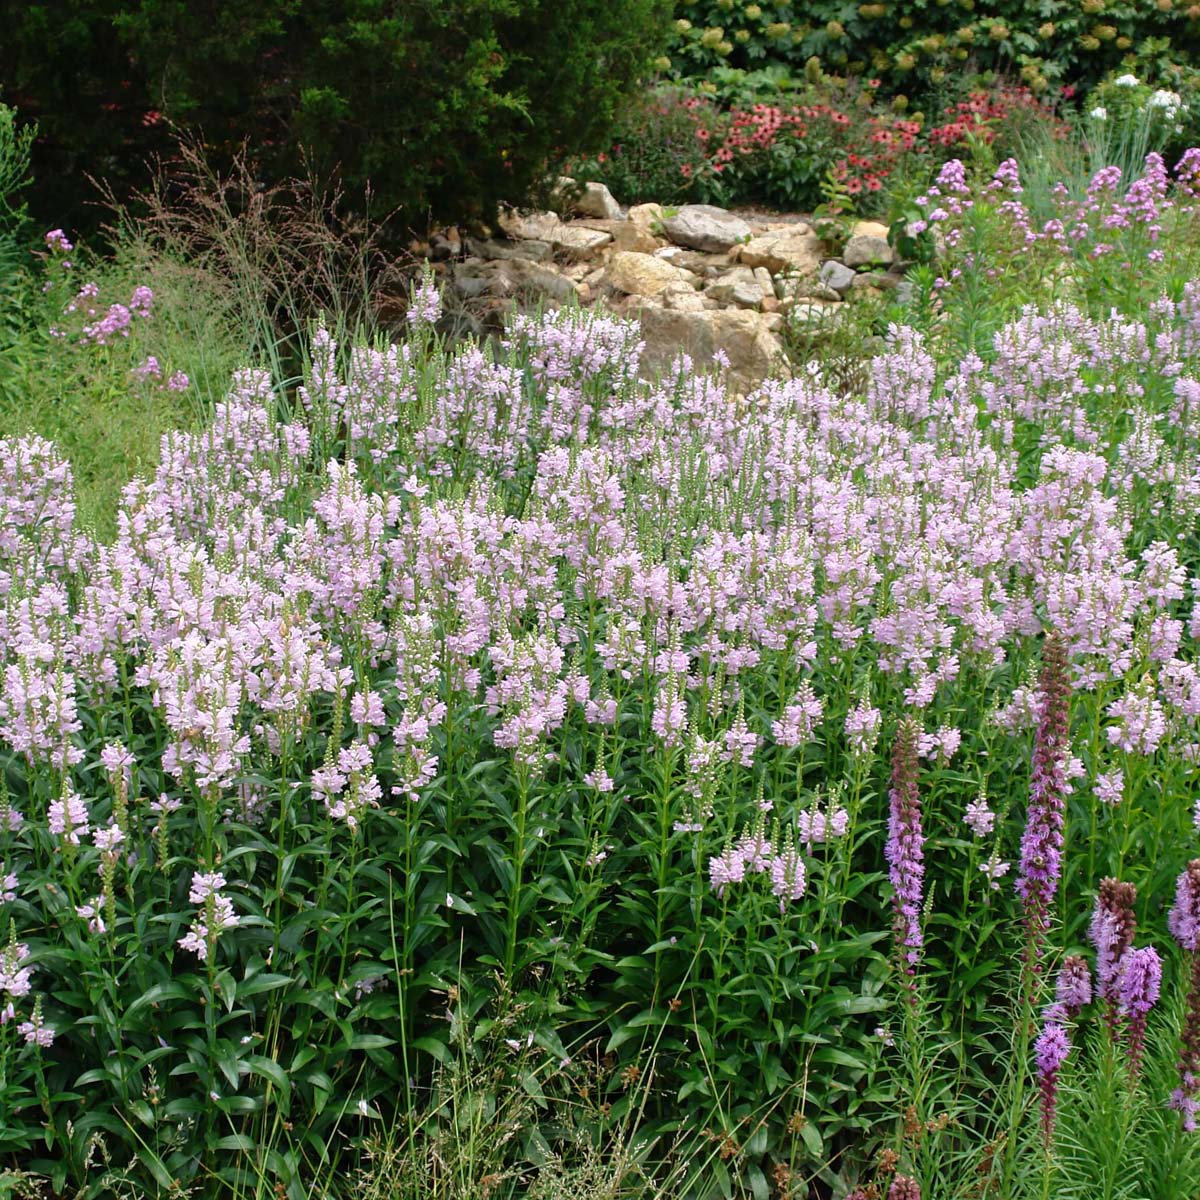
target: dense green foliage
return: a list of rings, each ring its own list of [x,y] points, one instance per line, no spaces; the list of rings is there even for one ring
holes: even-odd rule
[[[969,64],[1018,74],[1037,91],[1052,85],[1093,83],[1131,52],[1173,53],[1180,60],[1196,48],[1200,5],[1174,4],[1173,0],[1134,4],[1133,0],[1044,0],[1036,5],[1017,0],[902,0],[856,3],[852,0],[821,0],[803,4],[774,0],[676,0],[676,34],[670,51],[675,69],[686,75],[710,75],[719,80],[728,69],[771,70],[779,80],[800,72],[809,56],[817,56],[828,69],[884,77],[889,91],[919,95]]]
[[[666,0],[462,0],[410,3],[273,0],[251,7],[231,2],[179,3],[168,0],[83,0],[68,7],[8,0],[0,8],[7,35],[0,44],[0,73],[7,99],[40,123],[46,143],[38,171],[57,188],[78,186],[81,163],[116,186],[135,178],[144,153],[160,149],[170,121],[199,130],[219,156],[248,141],[268,178],[281,178],[310,162],[323,172],[339,166],[350,195],[358,197],[369,181],[375,210],[399,208],[414,222],[428,214],[458,217],[525,194],[562,152],[594,148],[602,137],[616,103],[666,38]]]

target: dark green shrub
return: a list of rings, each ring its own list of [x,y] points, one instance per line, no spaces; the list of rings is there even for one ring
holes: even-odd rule
[[[229,0],[79,0],[64,17],[60,6],[1,0],[6,35],[0,48],[0,71],[14,100],[41,125],[55,169],[85,168],[108,179],[157,145],[170,121],[201,131],[212,149],[229,154],[248,141],[268,180],[295,172],[306,162],[327,173],[338,168],[351,194],[370,184],[376,211],[401,207],[408,218],[465,216],[526,194],[556,157],[599,147],[617,103],[664,41],[670,0],[358,0],[350,5],[336,0],[268,0],[252,7]]]

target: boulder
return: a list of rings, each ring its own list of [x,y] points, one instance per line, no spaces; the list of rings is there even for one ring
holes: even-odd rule
[[[630,207],[627,214],[627,218],[636,225],[652,232],[661,226],[664,211],[662,205],[655,203],[644,203]]]
[[[676,311],[695,312],[704,311],[707,307],[704,294],[697,292],[692,286],[682,283],[677,283],[669,286],[655,298],[665,307]]]
[[[453,279],[454,289],[467,300],[485,296],[496,298],[526,297],[564,302],[580,294],[580,286],[559,273],[524,259],[516,258],[486,262],[476,259],[470,259],[455,265]]]
[[[722,303],[734,305],[740,308],[757,309],[768,296],[774,297],[771,275],[761,268],[757,270],[743,266],[727,271],[705,289],[705,295]]]
[[[652,253],[664,244],[664,240],[652,234],[647,227],[626,219],[610,220],[584,218],[572,223],[574,226],[603,231],[611,236],[613,249],[619,251],[633,251],[641,253]]]
[[[548,242],[537,240],[511,241],[502,239],[468,238],[466,244],[469,253],[483,259],[491,260],[521,258],[534,262],[540,262],[550,258],[552,248]]]
[[[685,205],[673,215],[662,219],[662,227],[668,238],[677,245],[708,252],[719,252],[727,250],[750,237],[752,230],[746,221],[723,209],[710,205]]]
[[[650,376],[668,371],[678,353],[687,353],[698,366],[711,365],[715,352],[722,351],[728,356],[731,386],[750,390],[766,378],[783,352],[782,340],[769,326],[777,314],[765,315],[745,310],[680,311],[652,304],[643,306],[638,314],[645,346],[641,359],[642,373]]]
[[[602,248],[612,242],[612,235],[606,232],[573,224],[561,224],[548,232],[547,241],[557,250],[574,259],[584,259],[591,258]]]
[[[839,295],[844,295],[854,284],[856,277],[856,272],[851,268],[835,260],[828,260],[822,264],[819,274],[820,282],[827,288]]]
[[[820,269],[822,259],[820,239],[805,226],[795,230],[766,234],[753,239],[740,247],[737,256],[739,261],[746,266],[764,268],[774,275],[784,271],[804,276],[816,273]]]
[[[621,218],[621,208],[605,184],[598,182],[588,182],[583,185],[583,190],[573,201],[572,206],[574,211],[582,216],[608,220],[617,220]]]
[[[706,276],[714,278],[733,264],[728,254],[705,253],[686,249],[669,243],[654,251],[655,256],[663,259],[675,266],[689,270],[700,276]]]
[[[656,296],[672,285],[683,283],[694,287],[695,275],[654,256],[635,252],[616,252],[607,267],[606,281],[615,289],[627,294],[648,297]]]
[[[882,222],[866,220],[862,220],[855,223],[850,230],[850,236],[878,237],[887,240],[889,232],[888,226]]]
[[[557,214],[547,211],[522,213],[510,208],[501,210],[498,219],[498,224],[507,237],[516,240],[534,239],[548,242],[552,240],[550,234],[562,224]]]
[[[872,232],[862,232],[852,233],[845,246],[842,255],[842,260],[847,267],[855,267],[879,265],[890,265],[894,260],[894,253],[886,238],[886,228],[876,223],[861,222],[854,229],[861,229],[865,226],[873,226],[884,231],[882,235]]]

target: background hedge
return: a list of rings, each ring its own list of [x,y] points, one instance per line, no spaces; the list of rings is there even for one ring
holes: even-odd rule
[[[144,176],[143,159],[169,145],[171,122],[200,131],[219,160],[246,139],[268,179],[300,171],[307,161],[325,173],[339,166],[350,196],[370,180],[376,211],[401,207],[414,222],[428,212],[451,219],[486,210],[497,201],[520,198],[557,155],[600,147],[617,104],[665,42],[672,0],[265,0],[249,6],[235,0],[76,0],[70,5],[0,0],[0,72],[5,100],[40,125],[34,176],[43,183],[34,205],[46,217],[77,209],[83,170],[121,189]]]

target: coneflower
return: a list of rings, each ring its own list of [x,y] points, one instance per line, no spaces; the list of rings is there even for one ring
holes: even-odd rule
[[[1200,1107],[1200,1047],[1200,955],[1197,951],[1200,940],[1200,858],[1191,861],[1178,878],[1175,901],[1168,918],[1168,928],[1189,957],[1189,984],[1182,1030],[1179,1066],[1181,1086],[1172,1093],[1170,1104],[1183,1114],[1183,1128],[1191,1133],[1197,1129],[1197,1112]]]
[[[1038,687],[1039,717],[1035,737],[1026,825],[1022,840],[1020,868],[1016,884],[1017,895],[1021,898],[1027,933],[1027,964],[1036,971],[1061,874],[1065,796],[1067,791],[1065,761],[1068,748],[1070,687],[1067,674],[1067,659],[1064,641],[1052,632],[1045,641]]]
[[[893,746],[888,840],[885,849],[894,896],[894,923],[897,951],[907,973],[911,975],[913,966],[918,960],[922,942],[920,921],[924,867],[920,802],[917,784],[918,767],[917,746],[918,730],[914,721],[906,717],[899,725]]]

